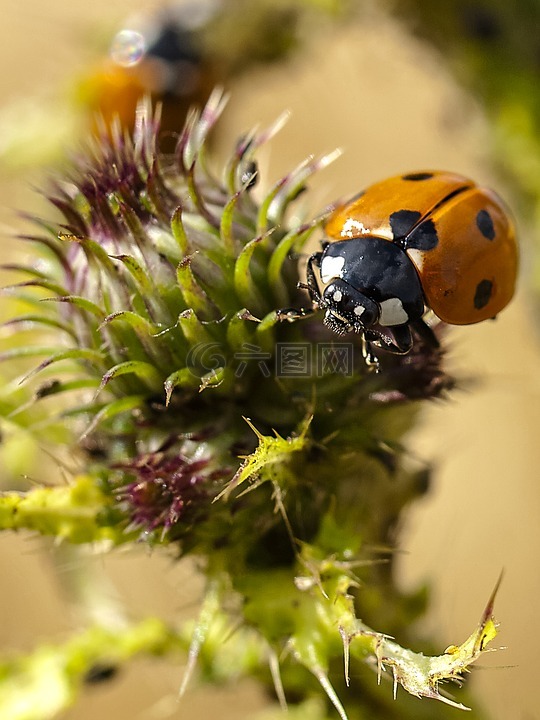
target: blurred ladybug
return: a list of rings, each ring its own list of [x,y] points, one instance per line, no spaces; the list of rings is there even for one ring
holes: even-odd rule
[[[302,285],[310,294],[312,309],[283,310],[280,316],[291,320],[323,309],[325,325],[340,335],[355,331],[363,336],[366,360],[377,363],[371,352],[373,346],[398,354],[407,354],[414,344],[412,330],[436,347],[437,341],[422,317],[428,308],[443,322],[458,325],[473,324],[496,316],[511,300],[515,287],[518,259],[517,245],[513,223],[501,201],[495,193],[460,175],[442,171],[421,171],[389,178],[373,185],[350,201],[336,208],[325,224],[326,240],[321,251],[313,254],[307,262],[307,283]]]
[[[166,6],[152,15],[143,15],[129,20],[113,39],[108,57],[83,82],[79,90],[82,100],[92,114],[100,116],[108,127],[117,116],[122,127],[132,128],[138,101],[146,95],[162,103],[161,127],[165,130],[179,131],[192,104],[204,104],[218,79],[218,73],[202,49],[201,34],[207,24],[213,17],[219,5],[209,0]]]
[[[118,667],[112,664],[106,663],[100,663],[98,662],[90,667],[84,675],[83,678],[83,682],[88,685],[94,685],[103,683],[115,678],[118,673]]]

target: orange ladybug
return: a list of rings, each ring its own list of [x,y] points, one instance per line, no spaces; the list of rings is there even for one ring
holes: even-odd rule
[[[78,96],[93,117],[100,117],[108,128],[117,117],[122,127],[132,129],[135,120],[137,103],[146,96],[162,104],[161,130],[176,132],[181,128],[192,104],[205,104],[219,77],[215,63],[211,62],[201,40],[205,25],[216,15],[217,5],[209,3],[184,3],[164,7],[153,13],[134,17],[114,37],[108,57],[79,83]],[[100,123],[94,119],[94,131],[99,133]]]
[[[323,308],[325,324],[340,335],[354,331],[362,334],[368,349],[373,345],[395,353],[406,354],[414,344],[411,328],[437,342],[422,317],[428,308],[444,322],[459,325],[476,323],[496,316],[509,302],[514,294],[518,262],[518,252],[514,226],[508,211],[495,193],[458,174],[442,171],[420,171],[397,176],[379,182],[335,209],[325,225],[326,240],[321,251],[313,254],[307,262],[307,288],[312,302],[312,309],[283,311],[289,320]]]

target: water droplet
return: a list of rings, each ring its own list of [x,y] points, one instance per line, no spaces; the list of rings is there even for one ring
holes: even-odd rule
[[[111,46],[110,54],[114,62],[124,67],[130,67],[135,65],[140,61],[146,50],[146,42],[144,37],[140,32],[129,29],[123,29],[116,34]]]

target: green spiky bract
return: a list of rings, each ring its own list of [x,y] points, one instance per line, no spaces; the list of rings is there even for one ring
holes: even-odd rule
[[[68,483],[0,496],[0,522],[3,529],[30,530],[75,544],[109,546],[141,541],[198,558],[208,582],[200,619],[191,630],[185,687],[195,665],[206,680],[217,681],[248,673],[275,687],[280,703],[304,709],[307,718],[339,716],[352,718],[446,717],[448,704],[418,701],[413,695],[448,701],[438,687],[444,680],[458,680],[495,633],[490,609],[469,641],[432,659],[399,646],[414,639],[413,622],[425,607],[424,590],[406,596],[397,589],[393,574],[400,519],[405,508],[428,488],[428,472],[409,461],[400,442],[422,400],[440,396],[453,384],[441,368],[442,352],[417,339],[406,357],[381,354],[379,374],[366,367],[359,337],[338,338],[325,328],[318,313],[294,323],[279,322],[278,309],[309,303],[297,286],[306,241],[317,238],[323,217],[299,218],[298,199],[311,175],[332,158],[308,159],[267,190],[257,168],[256,153],[282,123],[262,132],[242,135],[220,175],[213,172],[206,156],[208,136],[223,110],[224,96],[216,91],[204,109],[191,114],[171,155],[158,147],[159,119],[146,104],[140,107],[133,139],[119,130],[103,133],[75,163],[68,177],[55,181],[48,197],[62,215],[60,222],[38,221],[39,233],[26,236],[37,253],[22,269],[23,281],[11,288],[31,310],[7,324],[10,329],[32,329],[35,345],[27,345],[25,332],[4,358],[42,357],[41,363],[4,389],[0,407],[9,420],[68,447],[77,475]],[[389,686],[376,684],[388,675],[406,689],[394,703]],[[162,626],[165,648],[175,636],[184,648],[186,635]],[[97,650],[81,667],[106,660]],[[69,644],[52,654],[63,657],[75,646]]]

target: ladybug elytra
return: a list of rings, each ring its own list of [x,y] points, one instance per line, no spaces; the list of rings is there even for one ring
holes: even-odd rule
[[[365,357],[370,358],[369,348],[373,345],[394,353],[406,354],[414,344],[411,328],[438,344],[422,317],[428,308],[444,323],[459,325],[472,324],[494,317],[508,304],[514,293],[518,256],[514,225],[500,198],[493,192],[458,174],[441,171],[423,171],[393,177],[375,184],[349,201],[337,207],[326,222],[323,249],[310,256],[307,265],[307,283],[303,285],[309,292],[313,308],[282,311],[281,316],[292,319],[310,314],[318,309],[324,310],[324,323],[337,334],[362,333],[367,349]]]

